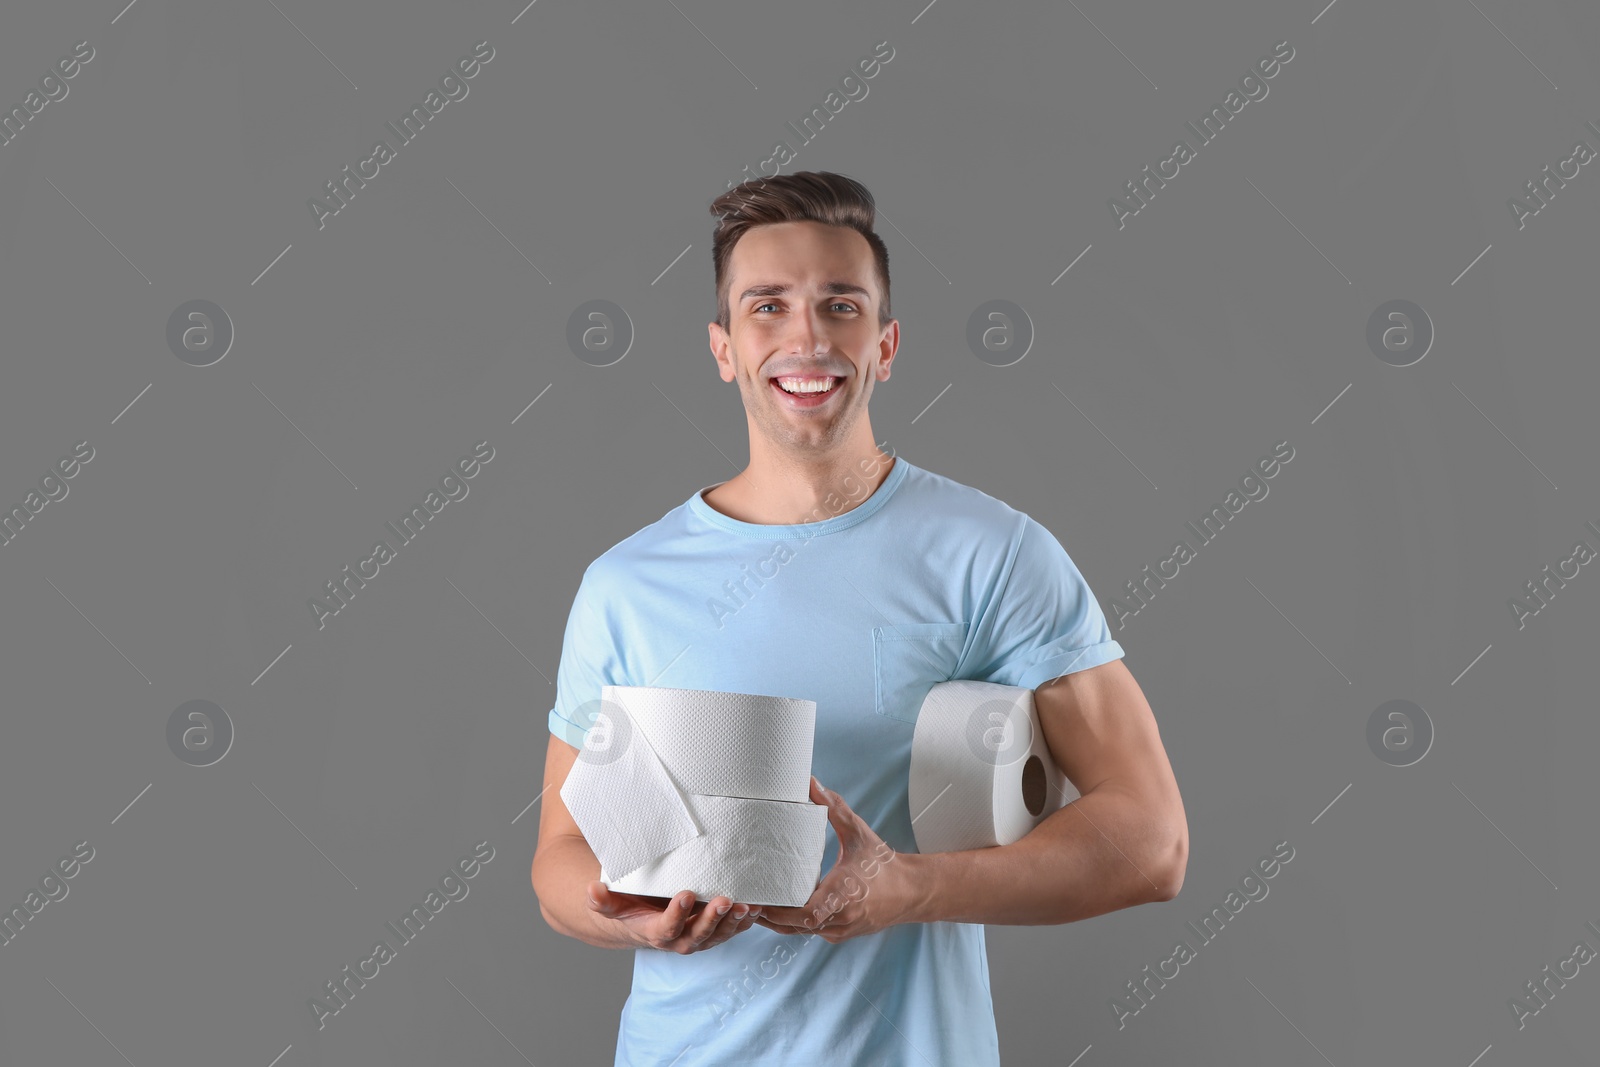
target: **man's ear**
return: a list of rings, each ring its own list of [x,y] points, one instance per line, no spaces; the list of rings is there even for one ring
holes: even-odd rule
[[[879,356],[875,369],[877,380],[884,381],[889,379],[892,369],[892,362],[897,353],[899,344],[899,325],[897,319],[891,319],[878,346]]]
[[[729,338],[727,334],[716,321],[708,322],[708,336],[709,346],[718,366],[719,377],[727,383],[736,380],[731,358]]]

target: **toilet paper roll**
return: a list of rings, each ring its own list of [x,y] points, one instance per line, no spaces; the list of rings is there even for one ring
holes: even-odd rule
[[[640,729],[632,721],[623,704],[603,702],[593,722],[589,724],[577,757],[558,792],[588,844],[604,868],[626,873],[702,833],[684,796]]]
[[[955,680],[932,685],[921,706],[914,726],[908,801],[917,848],[924,853],[954,851],[1014,843],[1059,807],[1079,797],[1079,793],[1053,761],[1040,726],[1031,689],[969,680]]]
[[[827,808],[823,805],[691,794],[686,799],[695,819],[705,832],[619,878],[610,878],[603,864],[601,877],[612,891],[668,897],[688,888],[702,901],[722,894],[738,904],[803,906],[818,883],[826,840]]]
[[[702,884],[708,871],[740,891],[782,895],[795,884],[792,867],[798,841],[801,856],[809,855],[811,821],[827,809],[809,803],[809,787],[816,704],[808,700],[718,691],[607,685],[560,795],[601,866],[603,879],[620,881],[659,858],[674,855],[672,862],[651,868],[650,879],[693,875]],[[715,828],[700,821],[699,811],[713,811],[721,820]],[[749,849],[749,854],[735,869],[721,859]],[[753,821],[746,828],[728,822],[742,811]],[[667,896],[689,886],[685,881],[660,892]],[[752,808],[713,802],[724,800],[748,801]],[[732,870],[740,871],[740,881],[726,881]],[[622,892],[656,892],[622,887]]]
[[[808,803],[817,704],[810,700],[732,692],[661,687],[603,685],[601,703],[622,706],[683,793],[762,799]]]

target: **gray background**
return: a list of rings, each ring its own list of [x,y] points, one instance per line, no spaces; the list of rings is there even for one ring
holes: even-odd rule
[[[1600,923],[1600,866],[1593,848],[1593,667],[1600,580],[1589,566],[1521,630],[1506,603],[1598,523],[1593,296],[1600,181],[1590,165],[1519,231],[1505,202],[1600,122],[1600,13],[1580,0],[1177,4],[671,4],[259,2],[9,4],[0,20],[0,103],[10,109],[80,39],[97,55],[0,155],[0,304],[4,310],[0,499],[9,509],[80,439],[96,456],[0,555],[6,740],[0,751],[0,901],[12,906],[80,839],[96,856],[0,955],[0,1060],[7,1064],[608,1064],[632,960],[553,934],[528,885],[554,676],[571,595],[590,559],[746,461],[744,411],[709,356],[711,198],[790,140],[797,168],[850,173],[878,196],[904,345],[873,406],[874,435],[910,460],[1032,513],[1066,545],[1105,607],[1281,439],[1297,451],[1269,487],[1117,636],[1155,711],[1188,808],[1192,856],[1179,898],[1063,927],[988,929],[1001,1045],[1007,1064],[1558,1064],[1593,1061],[1600,982],[1589,966],[1519,1032],[1507,1001]],[[497,851],[470,887],[319,1033],[305,1002],[482,839]],[[470,488],[320,631],[305,603],[484,438],[497,450]],[[1297,52],[1257,100],[1120,231],[1106,203],[1283,39]],[[1282,839],[1297,852],[1257,902],[1120,1031],[1109,1004]],[[496,57],[321,231],[305,204],[482,39]],[[991,367],[965,345],[966,317],[990,298],[1024,307],[1037,335],[1021,363]],[[1367,317],[1390,298],[1420,304],[1438,332],[1425,359],[1398,369],[1367,348]],[[221,304],[238,334],[221,362],[194,368],[166,347],[168,315],[193,298]],[[591,298],[624,307],[638,334],[626,359],[595,368],[567,347],[567,316]],[[1366,719],[1389,699],[1415,700],[1437,731],[1425,760],[1394,768],[1367,747]],[[237,733],[224,760],[198,769],[167,747],[167,719],[194,698],[221,705]],[[883,39],[896,55],[809,145],[787,131]]]

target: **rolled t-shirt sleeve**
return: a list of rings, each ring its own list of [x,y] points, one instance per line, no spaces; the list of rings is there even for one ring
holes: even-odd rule
[[[1074,562],[1052,532],[1024,513],[1011,561],[984,610],[963,677],[1033,689],[1059,676],[1097,666],[1126,655],[1118,642],[1113,638],[1099,604]]]
[[[601,584],[592,564],[584,574],[574,598],[565,627],[557,674],[555,703],[548,716],[548,726],[551,733],[576,748],[582,748],[584,737],[598,710],[602,685],[618,684],[620,661],[614,637],[606,623],[606,616],[599,598]]]

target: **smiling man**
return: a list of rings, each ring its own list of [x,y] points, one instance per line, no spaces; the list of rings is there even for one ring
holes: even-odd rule
[[[821,171],[744,182],[712,203],[718,312],[708,336],[721,380],[737,383],[748,422],[750,464],[735,477],[705,488],[590,563],[575,594],[561,652],[532,885],[553,929],[596,946],[634,949],[633,985],[619,1021],[615,1065],[764,1064],[985,1067],[1000,1063],[982,924],[1056,925],[1175,896],[1183,880],[1189,843],[1183,804],[1151,711],[1084,578],[1057,539],[1034,519],[979,491],[914,465],[875,446],[867,409],[876,384],[888,380],[901,335],[890,313],[888,251],[874,230],[874,199],[858,181]],[[669,899],[613,893],[559,794],[607,685],[653,685],[799,697],[817,703],[811,800],[827,806],[830,828],[819,885],[803,907],[750,906],[721,897],[699,902],[688,889]],[[918,855],[908,805],[911,742],[921,701],[934,683],[967,678],[1031,688],[1049,751],[1082,795],[1010,846]]]

